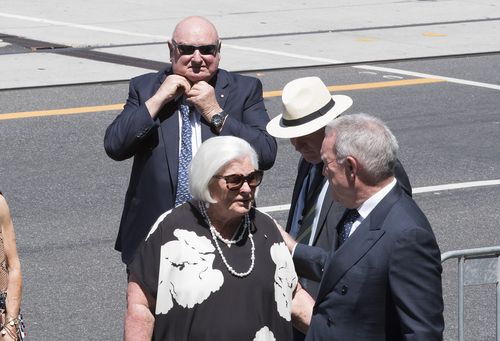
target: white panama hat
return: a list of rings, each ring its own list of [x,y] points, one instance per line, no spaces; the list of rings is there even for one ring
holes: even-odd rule
[[[274,118],[267,124],[266,129],[272,136],[280,138],[292,138],[307,135],[316,131],[325,126],[332,120],[337,117],[351,106],[353,102],[350,97],[343,95],[335,95],[331,96],[330,92],[320,78],[316,77],[305,77],[296,79],[286,84],[282,93],[282,100],[284,109],[283,113]]]

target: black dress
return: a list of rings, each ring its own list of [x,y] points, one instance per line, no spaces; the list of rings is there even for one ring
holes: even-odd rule
[[[255,262],[253,270],[245,277],[238,277],[230,273],[218,252],[208,225],[199,211],[198,202],[194,201],[179,206],[164,217],[160,217],[145,241],[141,245],[135,258],[129,267],[130,272],[134,274],[144,291],[156,299],[154,332],[153,340],[208,340],[232,341],[271,340],[287,341],[292,339],[291,312],[291,299],[297,280],[291,256],[274,222],[266,215],[253,209],[250,213],[252,223],[250,228],[255,246]],[[229,265],[237,272],[242,273],[250,269],[251,261],[251,240],[246,232],[241,242],[228,246],[221,241],[217,241]]]

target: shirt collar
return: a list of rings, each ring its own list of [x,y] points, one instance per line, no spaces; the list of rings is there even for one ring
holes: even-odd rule
[[[393,189],[397,182],[395,178],[389,183],[389,184],[385,186],[367,200],[358,208],[358,212],[362,218],[363,219],[365,219],[384,197]]]

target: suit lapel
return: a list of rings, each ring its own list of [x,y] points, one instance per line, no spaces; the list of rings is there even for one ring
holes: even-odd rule
[[[161,142],[164,146],[165,156],[169,172],[170,181],[173,186],[173,192],[176,193],[178,167],[179,155],[179,118],[177,112],[180,102],[173,102],[172,104],[168,104],[162,108],[158,116],[160,126],[159,127]],[[171,74],[171,69],[169,68],[159,76],[155,85],[153,94],[157,92],[159,88],[168,75]]]
[[[324,272],[325,275],[322,280],[318,295],[318,299],[321,298],[328,293],[353,265],[357,263],[372,247],[380,238],[385,232],[375,228],[374,229],[370,228],[370,218],[367,217],[356,230],[339,249],[330,254],[328,263],[325,267]]]
[[[226,105],[226,101],[228,97],[229,85],[229,80],[226,73],[220,70],[219,70],[216,76],[214,88],[215,90],[215,94],[218,104],[219,102],[220,107],[224,109]]]
[[[215,93],[216,99],[218,103],[221,108],[226,109],[226,103],[228,96],[227,92],[229,91],[229,81],[226,73],[220,70],[219,70],[216,75],[214,79],[215,84],[213,84]],[[210,123],[206,121],[202,116],[201,118],[202,142],[212,137],[217,136],[212,130]],[[229,112],[226,113],[230,114]]]
[[[397,184],[372,211],[362,222],[354,232],[340,248],[331,252],[324,269],[324,275],[321,282],[317,301],[319,301],[330,291],[352,266],[354,266],[378,241],[383,236],[385,232],[383,224],[384,220],[391,208],[401,195],[401,189]],[[342,223],[342,218],[338,224]]]
[[[326,224],[326,220],[328,216],[330,210],[333,204],[333,200],[331,194],[331,189],[329,185],[328,184],[328,188],[326,192],[322,203],[317,225],[314,238],[313,239],[313,244],[311,245],[316,245],[317,241],[318,238],[324,228]],[[323,177],[323,181],[321,185],[322,188],[325,184],[326,178]]]
[[[286,231],[289,232],[291,228],[291,225],[293,218],[297,202],[304,180],[313,164],[308,163],[305,159],[301,158],[299,162],[298,172],[293,191],[291,204],[287,221]]]

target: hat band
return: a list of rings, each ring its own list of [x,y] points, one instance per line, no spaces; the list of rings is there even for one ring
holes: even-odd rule
[[[298,119],[290,120],[282,119],[282,121],[283,125],[288,126],[296,126],[304,124],[316,119],[326,114],[333,107],[335,103],[333,99],[329,99],[331,100],[324,106],[318,110]]]

